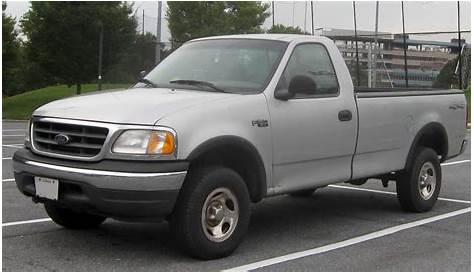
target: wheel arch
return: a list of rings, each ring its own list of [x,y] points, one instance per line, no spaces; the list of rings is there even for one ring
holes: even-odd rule
[[[422,146],[428,147],[434,150],[437,154],[441,156],[440,162],[446,161],[449,147],[447,131],[441,123],[437,122],[430,122],[422,127],[417,133],[414,138],[410,147],[409,153],[408,153],[405,167],[407,167],[411,162],[413,158],[417,147]]]
[[[265,197],[267,192],[266,173],[264,163],[260,154],[254,145],[249,141],[239,136],[227,135],[210,138],[191,151],[187,159],[190,163],[190,171],[201,166],[212,165],[222,165],[231,168],[241,175],[247,186],[250,196],[251,202],[257,202],[261,200]]]

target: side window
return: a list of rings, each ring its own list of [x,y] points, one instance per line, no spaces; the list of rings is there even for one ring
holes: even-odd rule
[[[297,75],[304,75],[313,79],[316,84],[316,92],[314,95],[306,94],[297,94],[296,98],[301,98],[337,95],[339,90],[339,87],[335,71],[331,60],[325,47],[320,44],[311,44],[303,44],[296,46],[289,60],[286,68],[281,77],[278,87],[280,89],[287,89],[292,78]]]

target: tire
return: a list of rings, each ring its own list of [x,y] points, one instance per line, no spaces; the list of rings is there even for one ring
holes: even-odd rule
[[[46,202],[44,205],[47,213],[52,220],[57,224],[69,229],[89,229],[96,228],[106,220],[106,217],[84,213],[76,212],[66,208],[62,207],[50,202]]]
[[[367,179],[355,179],[357,180],[352,180],[348,182],[353,185],[360,186],[364,184],[369,180]]]
[[[425,212],[430,210],[436,202],[441,188],[441,183],[442,175],[440,163],[436,152],[432,149],[424,147],[420,147],[415,150],[414,158],[410,161],[405,170],[400,173],[396,184],[398,200],[402,208],[407,211],[416,212]]]
[[[177,242],[181,249],[195,258],[208,260],[228,256],[239,246],[247,230],[250,219],[250,199],[246,184],[238,173],[228,168],[220,167],[207,167],[192,172],[185,182],[181,191],[171,219],[171,228]]]
[[[288,195],[295,197],[308,197],[312,196],[316,189],[303,189],[305,190],[301,190],[294,192],[293,192]]]

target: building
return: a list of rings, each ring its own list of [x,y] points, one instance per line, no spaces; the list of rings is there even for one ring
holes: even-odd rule
[[[374,31],[358,31],[357,40],[358,45],[361,86],[378,87],[405,87],[405,80],[404,43],[403,35],[384,32],[379,32],[376,36]],[[457,39],[452,39],[448,42],[444,42],[428,40],[420,40],[410,39],[409,35],[406,34],[408,78],[409,87],[432,87],[437,77],[441,70],[447,62],[454,59],[458,56],[459,48]],[[353,78],[355,78],[356,66],[356,41],[353,30],[335,29],[324,29],[319,29],[319,34],[327,37],[333,40],[339,49],[346,62],[351,72]],[[463,40],[461,40],[462,46],[471,47]]]

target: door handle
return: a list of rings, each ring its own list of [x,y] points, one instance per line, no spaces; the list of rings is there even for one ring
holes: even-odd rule
[[[338,117],[340,121],[350,121],[352,118],[352,114],[350,110],[343,110],[338,113]]]

